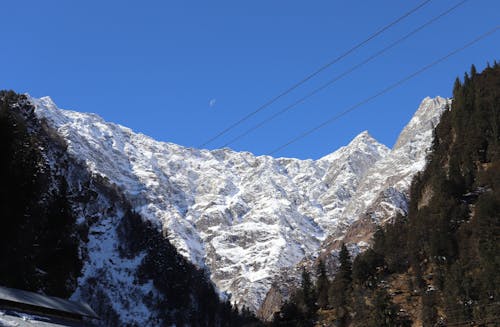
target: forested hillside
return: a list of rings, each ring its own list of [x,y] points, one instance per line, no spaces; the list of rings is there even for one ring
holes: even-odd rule
[[[453,86],[453,104],[446,110],[434,132],[434,140],[426,168],[413,179],[408,215],[397,217],[375,233],[371,248],[353,259],[346,245],[341,247],[338,270],[332,279],[323,262],[318,262],[316,272],[303,271],[301,285],[275,316],[272,324],[278,326],[454,326],[473,325],[496,326],[500,323],[500,66],[496,63],[477,74],[475,67]],[[260,324],[248,310],[239,311],[220,299],[205,268],[193,266],[168,240],[169,230],[138,214],[117,184],[94,172],[69,154],[65,139],[42,118],[35,116],[34,107],[26,96],[3,90],[0,94],[0,233],[0,285],[29,290],[89,302],[102,318],[100,325],[252,326]]]
[[[93,176],[67,154],[64,142],[48,129],[46,125],[35,117],[34,108],[25,95],[19,95],[11,91],[0,91],[0,285],[43,293],[49,295],[68,298],[77,292],[74,300],[88,302],[101,318],[96,324],[107,326],[137,325],[181,326],[253,326],[259,323],[247,309],[240,312],[227,301],[221,300],[205,271],[194,266],[178,253],[162,231],[135,212],[114,186],[98,176]],[[118,310],[113,298],[103,291],[111,285],[109,278],[117,277],[106,275],[103,267],[95,268],[94,277],[84,280],[80,279],[84,265],[95,255],[93,240],[98,236],[109,217],[115,217],[119,245],[118,249],[108,248],[108,252],[116,251],[120,260],[138,260],[138,269],[125,278],[132,278],[134,287],[148,291],[142,298],[127,298],[122,301],[130,306],[128,310]],[[119,263],[108,259],[104,263],[111,272],[125,270],[129,267],[116,267]],[[142,317],[130,317],[129,313],[138,303],[143,306]],[[112,290],[122,297],[128,290]]]
[[[345,245],[340,253],[340,266],[334,280],[328,279],[320,263],[314,284],[309,273],[304,271],[301,286],[275,317],[273,325],[280,326],[465,326],[499,326],[500,318],[500,67],[496,62],[493,67],[488,67],[478,75],[474,66],[462,80],[457,79],[453,89],[453,104],[445,113],[435,130],[433,146],[426,169],[415,178],[412,185],[409,213],[380,229],[374,234],[373,247],[355,258],[353,263]]]
[[[42,291],[59,297],[68,297],[76,287],[76,280],[82,265],[78,253],[79,238],[76,232],[75,218],[71,211],[66,193],[67,187],[65,180],[53,174],[50,170],[49,164],[42,153],[43,145],[41,141],[27,123],[34,118],[33,108],[27,101],[26,97],[12,92],[0,92],[0,222],[0,285],[36,291]]]

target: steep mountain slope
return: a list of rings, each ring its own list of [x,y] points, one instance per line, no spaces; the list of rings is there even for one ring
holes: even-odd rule
[[[336,227],[322,243],[318,254],[301,261],[297,266],[283,269],[267,297],[260,311],[261,317],[267,320],[278,310],[291,291],[300,282],[301,267],[308,267],[312,272],[320,257],[326,265],[333,272],[338,264],[337,255],[342,243],[348,243],[350,250],[354,255],[367,248],[377,227],[395,218],[397,214],[406,214],[408,210],[408,204],[410,185],[414,175],[424,169],[433,138],[433,128],[437,125],[442,114],[450,104],[450,100],[439,97],[424,99],[413,117],[400,134],[396,143],[392,150],[369,168],[344,209],[339,214]]]
[[[393,148],[388,155],[378,161],[369,169],[343,213],[341,219],[344,223],[345,228],[335,230],[321,246],[327,252],[333,250],[339,250],[342,242],[360,245],[362,249],[366,248],[376,227],[394,218],[399,214],[405,215],[408,211],[408,203],[410,186],[414,175],[424,169],[433,139],[433,131],[443,113],[451,104],[450,100],[438,97],[432,99],[428,97],[423,100],[415,114],[400,134]]]
[[[361,250],[366,249],[377,226],[385,223],[395,218],[398,214],[405,215],[408,211],[409,194],[411,182],[416,173],[422,171],[425,167],[433,139],[433,129],[439,122],[442,114],[451,104],[450,100],[438,97],[432,99],[428,97],[423,100],[416,113],[400,134],[391,152],[373,165],[367,173],[342,215],[342,219],[347,222],[346,229],[338,231],[329,236],[321,246],[326,254],[334,250],[339,250],[342,242],[359,246]]]
[[[367,212],[374,221],[381,222],[386,219],[395,217],[396,213],[406,214],[410,186],[413,176],[418,172],[424,169],[426,162],[426,157],[429,152],[433,138],[433,129],[439,123],[440,117],[451,101],[440,97],[432,99],[427,97],[423,100],[416,113],[400,134],[390,154],[375,164],[368,172],[343,214],[344,218],[349,221],[357,220]]]
[[[158,326],[171,325],[210,326],[254,326],[254,319],[245,311],[241,316],[226,302],[221,301],[205,271],[198,269],[181,256],[157,228],[134,212],[126,199],[102,177],[89,174],[87,167],[78,163],[67,153],[65,141],[44,123],[36,118],[33,107],[25,96],[0,90],[0,169],[0,220],[2,224],[0,231],[0,284],[47,294],[89,303],[101,318],[96,324],[104,326]]]
[[[351,263],[348,250],[343,246],[340,255],[340,265],[334,278],[328,279],[320,270],[315,288],[310,282],[304,282],[276,317],[274,326],[302,325],[306,326],[498,326],[500,313],[500,210],[500,92],[500,66],[496,61],[493,67],[489,66],[479,75],[473,65],[462,81],[456,80],[453,91],[453,102],[449,110],[445,110],[439,123],[434,130],[434,138],[425,169],[413,179],[407,213],[397,217],[374,234],[373,246],[358,256]]]
[[[65,140],[70,155],[89,169],[92,174],[101,176],[123,194],[137,212],[168,232],[168,237],[181,253],[198,266],[207,268],[219,289],[231,293],[233,301],[256,310],[262,301],[278,268],[294,265],[306,255],[314,252],[328,233],[334,231],[338,223],[336,218],[349,201],[368,168],[387,154],[388,150],[364,132],[347,146],[317,161],[266,157],[256,157],[249,153],[239,153],[226,149],[210,151],[185,148],[174,144],[158,142],[124,127],[105,122],[96,115],[59,110],[49,98],[31,99],[36,106],[36,114]]]
[[[158,142],[122,126],[105,122],[99,116],[58,109],[50,98],[30,99],[35,104],[37,117],[67,144],[67,155],[87,169],[92,176],[97,176],[110,185],[130,203],[133,209],[159,229],[166,230],[170,241],[179,252],[199,267],[209,270],[212,279],[220,290],[231,294],[233,302],[257,311],[274,279],[282,268],[292,267],[305,257],[316,252],[327,235],[342,235],[356,219],[350,213],[363,214],[374,201],[370,196],[373,184],[396,190],[387,202],[393,201],[394,210],[405,210],[405,203],[398,192],[404,193],[406,184],[394,171],[409,177],[421,168],[430,131],[429,123],[439,118],[446,101],[442,99],[426,99],[407,129],[402,133],[400,145],[391,152],[365,132],[356,137],[350,144],[316,161],[263,156],[258,157],[246,152],[240,153],[225,149],[211,151],[186,148],[174,144]],[[95,241],[95,249],[117,245],[102,245],[117,238],[109,235]],[[387,161],[375,173],[367,175],[382,159]],[[406,166],[414,157],[419,163]],[[95,235],[105,235],[104,231],[97,231]],[[355,197],[365,201],[352,202]]]
[[[80,237],[75,226],[76,217],[68,204],[67,184],[63,176],[53,172],[43,151],[47,147],[44,141],[34,135],[32,126],[29,121],[36,120],[32,108],[26,98],[11,92],[0,91],[0,223],[0,284],[12,287],[49,292],[54,296],[67,297],[74,291],[82,264],[78,257]]]

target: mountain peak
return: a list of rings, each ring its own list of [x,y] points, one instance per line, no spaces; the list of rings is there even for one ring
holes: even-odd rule
[[[444,98],[440,96],[433,97],[427,96],[421,102],[419,109],[424,105],[434,103],[432,104],[437,104],[446,102],[449,100],[446,98]],[[418,113],[418,110],[417,111]]]
[[[56,107],[56,105],[52,98],[49,96],[45,96],[38,99],[41,102],[39,103],[43,103],[45,106]],[[33,99],[32,97],[28,95],[29,98],[32,99]]]
[[[434,98],[427,97],[422,100],[419,107],[410,121],[401,132],[395,144],[393,149],[396,150],[404,147],[415,140],[414,139],[425,132],[432,132],[433,129],[439,122],[441,115],[451,102],[452,100],[438,96]]]
[[[360,133],[350,142],[348,146],[351,146],[356,145],[360,143],[378,143],[378,141],[373,138],[369,133],[367,130],[365,130]]]
[[[379,156],[383,157],[388,154],[390,150],[384,145],[371,136],[367,130],[365,130],[352,139],[347,145],[342,147],[335,151],[319,159],[321,161],[333,161],[337,160],[341,157],[347,153],[352,153],[358,151],[377,154]]]
[[[122,126],[107,122],[97,115],[58,109],[49,97],[30,100],[36,105],[35,114],[66,141],[68,155],[85,165],[92,176],[101,176],[120,191],[139,215],[169,231],[167,236],[179,253],[199,267],[207,267],[211,273],[211,278],[220,291],[230,293],[232,301],[256,311],[262,302],[274,278],[282,268],[292,267],[305,257],[315,252],[327,234],[340,230],[344,211],[352,200],[366,174],[375,164],[389,155],[391,151],[364,130],[345,146],[319,160],[306,160],[275,158],[223,149],[209,151],[191,149],[169,143],[159,142]],[[359,208],[365,208],[362,202]]]

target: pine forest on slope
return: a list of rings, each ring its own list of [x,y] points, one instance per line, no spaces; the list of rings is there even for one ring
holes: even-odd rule
[[[336,268],[336,261],[318,270],[323,289],[333,288],[335,294],[347,290],[341,298],[322,294],[319,312],[312,301],[314,279],[308,281],[307,270],[302,273],[303,298],[291,298],[301,302],[298,309],[290,306],[275,317],[278,324],[286,324],[290,312],[307,325],[318,319],[332,319],[344,324],[372,319],[378,323],[391,317],[374,317],[380,310],[367,307],[351,308],[354,296],[376,296],[372,302],[394,309],[387,294],[378,292],[379,278],[409,271],[421,294],[429,284],[425,276],[445,276],[444,282],[431,285],[445,291],[433,297],[422,296],[424,322],[436,321],[442,310],[460,310],[459,301],[484,301],[478,296],[465,299],[462,294],[496,288],[485,281],[495,282],[495,232],[495,203],[496,157],[498,138],[498,115],[489,120],[488,105],[497,107],[498,95],[489,89],[498,89],[498,69],[497,65],[481,75],[474,73],[455,86],[453,110],[449,110],[450,100],[425,98],[391,151],[364,131],[348,145],[318,160],[304,160],[260,156],[223,149],[210,151],[187,148],[169,143],[158,142],[122,126],[105,122],[98,116],[59,109],[48,97],[36,99],[9,92],[1,92],[2,158],[1,214],[4,219],[1,282],[10,286],[44,292],[92,303],[105,325],[165,325],[222,326],[258,324],[252,316],[262,305],[273,283],[288,271],[300,272],[298,263],[333,257],[340,259],[340,274],[331,282],[325,269]],[[466,270],[456,271],[460,266],[457,262],[480,266],[477,285],[462,287],[463,293],[447,295],[446,280],[475,279],[477,273]],[[377,232],[374,248],[359,256],[350,269],[350,256],[368,248],[374,226],[393,222]],[[471,259],[461,242],[462,233],[468,236],[466,244],[480,244],[479,264]],[[425,233],[426,217],[439,217],[436,233]],[[472,211],[477,215],[492,213],[486,226],[469,215]],[[366,219],[373,224],[370,231],[351,230]],[[477,123],[463,136],[463,126],[469,123],[467,109]],[[409,203],[410,186],[422,199]],[[464,319],[481,315],[472,309],[462,314]],[[416,319],[410,311],[407,317],[399,317],[402,324]],[[429,209],[434,200],[447,212]],[[428,170],[449,169],[436,178]],[[476,233],[475,225],[487,235],[484,242]],[[23,275],[11,271],[12,266],[21,267]],[[437,312],[429,312],[430,303],[436,303]],[[403,251],[393,251],[401,244],[408,244]],[[458,217],[451,225],[449,211]],[[340,246],[342,241],[350,242],[349,249]],[[228,300],[237,305],[240,310],[231,307]],[[435,125],[437,138],[432,144]],[[435,150],[427,162],[431,147]]]
[[[221,300],[205,272],[189,263],[152,224],[134,213],[126,199],[101,177],[90,175],[87,169],[68,156],[65,142],[34,115],[34,108],[26,96],[0,91],[0,148],[1,152],[0,217],[2,223],[0,242],[0,283],[6,286],[33,291],[90,303],[101,319],[97,323],[104,326],[149,326],[169,324],[199,326],[254,326],[258,322],[246,308],[240,313],[227,302]],[[88,277],[88,270],[92,270],[92,275]]]
[[[434,133],[434,141],[426,168],[413,179],[408,213],[397,217],[393,222],[375,232],[372,247],[352,260],[346,246],[342,245],[339,257],[340,264],[333,279],[328,278],[324,264],[319,262],[314,284],[308,271],[303,270],[300,286],[274,317],[273,325],[278,326],[392,326],[497,326],[500,321],[500,119],[500,66],[495,62],[494,67],[488,67],[479,75],[473,65],[462,81],[456,80],[453,90],[453,102],[450,110],[446,110]]]
[[[342,214],[365,179],[370,168],[383,158],[390,157],[392,152],[365,132],[356,137],[350,144],[316,161],[264,156],[257,157],[248,152],[234,152],[228,149],[208,151],[182,147],[174,144],[158,142],[124,127],[103,121],[99,116],[58,109],[50,98],[32,99],[37,116],[66,142],[68,154],[88,169],[91,174],[102,177],[126,197],[135,211],[161,229],[166,230],[170,241],[184,256],[198,267],[207,269],[219,290],[231,294],[231,300],[241,307],[245,306],[256,312],[264,299],[273,279],[283,267],[292,267],[307,255],[314,255],[327,235],[342,232],[354,218]],[[426,98],[403,134],[405,150],[413,158],[411,167],[401,167],[409,177],[399,185],[386,185],[393,188],[395,201],[387,201],[394,211],[405,210],[405,199],[411,176],[424,167],[426,150],[431,144],[432,128],[446,107],[447,100]],[[382,182],[391,177],[399,163],[390,161],[391,168],[376,172],[383,175]],[[360,206],[370,205],[372,190],[366,189],[365,200]],[[85,269],[91,276],[94,271]]]

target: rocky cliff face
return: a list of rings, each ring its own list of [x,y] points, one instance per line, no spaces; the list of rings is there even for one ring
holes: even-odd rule
[[[122,126],[106,122],[96,115],[58,109],[50,98],[30,99],[36,106],[36,114],[56,135],[64,140],[69,156],[84,167],[91,176],[100,178],[124,197],[141,216],[150,221],[160,230],[167,231],[169,239],[182,255],[199,267],[206,269],[220,291],[230,295],[233,302],[256,311],[262,303],[273,281],[283,269],[296,266],[301,260],[318,252],[328,235],[341,238],[357,220],[370,210],[369,218],[377,222],[384,221],[389,214],[406,209],[407,188],[412,175],[424,167],[426,149],[430,143],[432,122],[437,121],[447,102],[444,98],[425,99],[417,113],[400,137],[392,152],[363,131],[350,144],[316,161],[260,156],[223,149],[211,151],[187,148],[169,143],[158,142]],[[89,243],[89,259],[83,272],[95,271],[96,266],[104,278],[120,278],[120,288],[128,288],[128,270],[133,270],[136,262],[123,262],[123,278],[104,262],[117,258],[107,258],[119,244],[112,218],[96,226]]]
[[[429,98],[424,99],[413,117],[400,134],[391,152],[379,161],[369,170],[343,214],[344,220],[353,222],[358,220],[367,213],[374,221],[379,223],[393,217],[398,213],[407,214],[408,192],[413,176],[425,168],[426,158],[433,140],[433,130],[438,123],[442,113],[451,102],[446,99],[438,97],[433,99]]]
[[[426,164],[426,157],[432,144],[434,128],[438,123],[443,112],[447,109],[451,102],[447,99],[438,97],[424,99],[413,117],[400,134],[396,143],[392,150],[368,169],[346,206],[337,219],[338,223],[337,228],[333,230],[321,244],[318,257],[324,261],[331,272],[335,272],[337,255],[342,243],[346,243],[354,256],[369,246],[372,236],[378,225],[383,224],[392,219],[398,214],[406,214],[408,209],[409,189],[413,176],[424,169]],[[299,282],[301,267],[305,267],[312,270],[318,258],[314,256],[307,257],[294,267],[283,269],[267,296],[259,313],[262,318],[271,319],[274,312],[280,308],[282,301],[286,299],[291,289]]]
[[[159,326],[170,325],[215,326],[252,325],[255,320],[247,310],[239,314],[226,302],[221,300],[205,270],[195,267],[183,257],[164,235],[163,231],[136,213],[118,188],[100,175],[90,173],[86,165],[76,160],[67,151],[67,142],[42,120],[34,115],[35,109],[24,95],[19,95],[11,91],[0,91],[0,145],[1,151],[0,217],[2,222],[0,264],[0,281],[2,285],[90,303],[100,318],[95,324],[101,326]]]

